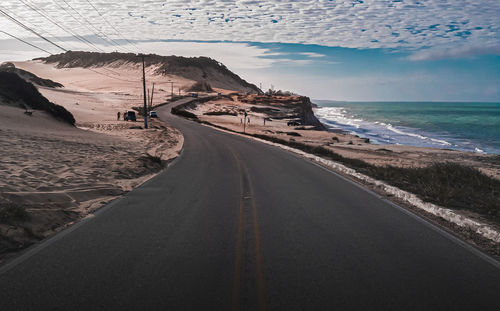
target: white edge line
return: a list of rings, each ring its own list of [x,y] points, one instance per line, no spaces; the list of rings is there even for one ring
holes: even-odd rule
[[[492,264],[495,268],[500,269],[500,261],[485,253],[481,250],[464,241],[460,238],[441,228],[437,225],[417,214],[400,206],[394,202],[379,194],[361,185],[333,170],[333,167],[326,167],[313,159],[320,158],[324,161],[332,162],[339,166],[343,166],[347,169],[354,171],[353,169],[348,168],[341,164],[331,160],[327,160],[315,155],[304,152],[304,151],[268,141],[248,135],[243,134],[226,130],[205,124],[200,124],[202,125],[219,131],[257,141],[280,149],[280,150],[289,151],[290,154],[302,159],[307,160],[312,164],[323,169],[352,184],[394,207],[400,211],[417,220],[440,234],[470,251],[474,254]],[[455,223],[439,215],[436,215],[415,205],[411,202],[407,201],[410,205],[428,212],[436,216],[444,218],[447,221]],[[405,193],[407,192],[392,186],[386,185]],[[368,183],[371,179],[377,181],[367,176],[366,176]],[[484,237],[480,232],[475,232],[481,235]],[[350,176],[357,178],[357,176],[352,175]],[[380,184],[385,184],[379,181],[378,181]],[[409,192],[408,194],[415,196]],[[363,175],[358,173],[356,174]]]

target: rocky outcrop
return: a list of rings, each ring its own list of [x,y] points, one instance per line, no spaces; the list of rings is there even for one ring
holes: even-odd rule
[[[303,125],[311,125],[315,127],[315,129],[320,130],[327,130],[327,129],[317,118],[314,114],[313,109],[313,105],[311,102],[309,97],[302,96],[298,99],[300,99],[300,104],[299,104],[297,109],[296,109]]]
[[[312,126],[317,130],[327,130],[325,126],[315,117],[313,110],[313,105],[308,97],[292,95],[288,96],[284,95],[240,95],[238,98],[239,101],[250,104],[255,106],[250,109],[254,112],[264,113],[271,118],[278,119],[300,119],[300,123],[303,125]]]

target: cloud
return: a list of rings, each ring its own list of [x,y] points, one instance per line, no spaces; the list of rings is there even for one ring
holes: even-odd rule
[[[86,1],[67,0],[69,4],[89,22],[85,21],[63,3],[44,0],[30,3],[41,9],[60,25],[81,35],[99,34],[107,42],[108,38],[118,39],[124,37],[130,40],[183,40],[296,43],[355,48],[384,48],[406,50],[416,50],[446,46],[456,49],[472,49],[477,46],[500,46],[500,40],[500,1],[496,0],[436,0],[410,0],[398,1],[368,0],[320,1],[302,0],[290,2],[277,0],[263,1],[238,0],[234,1],[210,0],[171,0],[167,1],[151,0],[146,1],[124,0],[118,2],[90,0],[103,16],[104,20]],[[18,0],[2,0],[2,7],[15,15],[22,21],[50,37],[49,33],[57,36],[68,35],[65,31],[51,23]],[[0,19],[0,29],[25,36],[30,34],[6,19]]]
[[[302,65],[309,64],[312,60],[299,60],[286,58],[286,54],[275,51],[269,48],[252,45],[248,43],[214,42],[216,43],[199,42],[165,41],[148,41],[146,42],[136,42],[135,46],[142,50],[161,55],[177,55],[187,57],[193,57],[204,56],[209,57],[221,62],[231,70],[242,71],[240,70],[251,69],[259,70],[270,68],[276,64],[287,64]],[[25,44],[12,39],[3,39],[0,35],[0,63],[6,61],[21,61],[38,57],[44,57],[48,55],[43,52],[36,50]],[[32,40],[37,45],[50,50],[50,45],[40,40]],[[80,42],[70,42],[78,50],[86,49],[84,45]],[[134,49],[133,45],[127,45],[127,49]],[[86,37],[87,41],[91,37]]]
[[[438,60],[442,59],[459,58],[469,58],[484,55],[500,55],[500,45],[496,46],[486,47],[471,47],[452,49],[429,49],[418,51],[409,56],[408,58],[413,61]]]
[[[245,43],[215,42],[217,43],[195,42],[142,42],[137,45],[142,49],[154,53],[162,55],[177,55],[187,57],[192,57],[203,56],[210,57],[219,61],[231,69],[259,69],[270,68],[274,64],[284,60],[279,58],[267,58],[270,56],[277,56],[282,54],[273,52],[269,49],[255,46]]]
[[[327,55],[311,52],[301,52],[303,53],[299,53],[297,54],[302,55],[312,58],[321,58],[326,56]]]

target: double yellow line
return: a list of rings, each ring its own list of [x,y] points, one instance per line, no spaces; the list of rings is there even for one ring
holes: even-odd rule
[[[244,257],[245,222],[247,221],[245,214],[245,207],[250,206],[252,227],[254,244],[256,283],[258,310],[262,311],[266,310],[266,306],[265,283],[263,271],[261,243],[256,206],[254,198],[254,193],[247,169],[243,162],[231,148],[229,148],[237,166],[240,177],[240,197],[238,217],[238,224],[234,274],[232,300],[232,311],[240,310],[241,304],[242,270],[245,258]]]

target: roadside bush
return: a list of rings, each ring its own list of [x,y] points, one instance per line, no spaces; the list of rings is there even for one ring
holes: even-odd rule
[[[15,205],[10,203],[5,203],[2,205],[0,205],[0,221],[11,220],[23,220],[28,219],[28,214],[24,208],[25,207]]]
[[[373,165],[362,160],[344,157],[326,148],[319,146],[313,146],[298,142],[260,134],[247,134],[246,135],[281,144],[329,159],[343,164],[373,178],[380,180],[406,191],[415,194],[425,201],[452,209],[473,211],[495,222],[500,225],[500,181],[486,175],[475,168],[451,162],[437,163],[427,167],[419,168],[404,168],[389,166],[382,167]],[[232,132],[236,131],[204,121],[200,122]]]
[[[213,92],[213,90],[209,83],[205,81],[200,81],[198,82],[197,82],[187,90],[190,92]]]
[[[11,102],[22,102],[22,108],[29,109],[42,110],[47,112],[56,118],[72,125],[75,125],[75,120],[72,114],[63,107],[55,104],[51,102],[41,94],[32,83],[27,82],[21,78],[15,73],[0,71],[0,96]]]
[[[293,141],[288,141],[264,135],[255,134],[251,136],[285,145],[341,163],[373,178],[384,181],[403,190],[416,194],[423,200],[435,204],[452,209],[470,210],[496,222],[500,223],[500,181],[492,178],[471,167],[455,163],[436,163],[430,166],[421,168],[402,168],[390,166],[379,167],[358,159],[346,158],[324,147],[315,147]]]
[[[239,115],[235,112],[223,111],[212,111],[204,113],[204,115],[212,115],[216,116],[225,115],[235,116]]]
[[[365,170],[365,173],[377,179],[386,181],[391,184],[405,190],[419,195],[423,200],[453,209],[457,209],[470,210],[489,217],[490,218],[500,220],[500,181],[492,178],[471,167],[455,163],[436,163],[430,166],[421,168],[376,167],[374,166]]]
[[[171,110],[172,114],[178,115],[181,116],[192,119],[196,120],[198,119],[196,115],[183,109],[184,108],[173,107]]]

